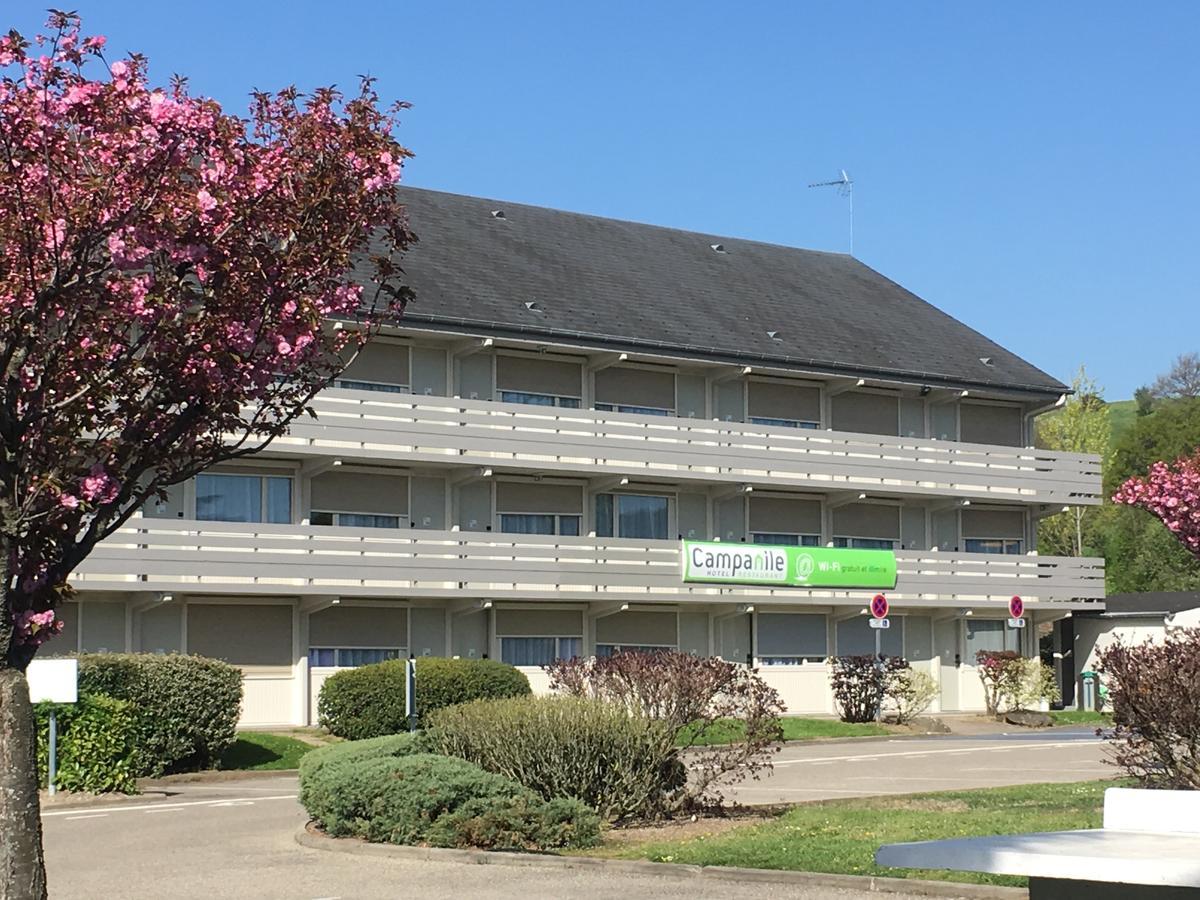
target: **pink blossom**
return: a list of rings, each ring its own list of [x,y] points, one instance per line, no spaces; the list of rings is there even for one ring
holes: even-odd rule
[[[127,63],[119,60],[111,64],[110,69],[112,76],[116,79],[120,79],[125,77],[129,70]]]
[[[119,493],[120,486],[118,481],[108,474],[102,464],[98,463],[93,465],[88,475],[81,480],[81,495],[87,500],[103,504],[112,502]]]
[[[209,192],[205,189],[201,189],[196,195],[199,208],[205,212],[210,212],[218,206],[217,202]]]
[[[60,495],[59,502],[60,506],[69,509],[77,509],[80,503],[79,498],[71,494],[64,493]]]

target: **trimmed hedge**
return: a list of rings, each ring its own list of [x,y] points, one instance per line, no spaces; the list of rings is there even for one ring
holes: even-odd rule
[[[352,740],[357,740],[408,731],[408,723],[405,714],[405,660],[391,660],[334,673],[323,683],[318,700],[319,723],[335,735]],[[526,676],[514,667],[498,661],[422,657],[417,661],[416,676],[418,717],[422,721],[433,711],[452,705],[485,698],[504,698],[531,694],[530,685]]]
[[[177,654],[106,654],[79,655],[79,689],[81,694],[102,694],[130,703],[136,715],[136,752],[133,763],[135,776],[158,776],[170,773],[214,768],[225,750],[234,742],[242,695],[241,671],[220,660]]]
[[[607,820],[653,817],[666,811],[686,784],[686,772],[677,752],[674,726],[633,711],[623,705],[590,698],[556,695],[473,702],[439,710],[429,717],[429,738],[439,752],[462,758],[530,788],[544,798],[575,797],[594,808]]]
[[[599,837],[599,818],[581,802],[568,800],[543,801],[527,788],[459,759],[425,753],[402,755],[402,751],[415,749],[417,741],[383,741],[372,747],[351,749],[306,763],[301,769],[301,800],[314,820],[331,835],[360,837],[369,841],[449,847],[478,847],[487,849],[532,850],[592,846]]]
[[[35,708],[38,732],[38,768],[39,784],[46,787],[48,780],[48,739],[50,710],[55,710],[57,727],[57,758],[56,787],[65,791],[137,793],[134,765],[137,757],[137,712],[131,703],[106,696],[85,694],[74,704],[37,704]]]

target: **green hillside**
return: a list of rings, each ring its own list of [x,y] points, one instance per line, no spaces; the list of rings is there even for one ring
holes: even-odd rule
[[[1111,450],[1115,445],[1121,434],[1135,422],[1137,415],[1136,400],[1127,400],[1113,401],[1108,403],[1111,432],[1109,446]]]

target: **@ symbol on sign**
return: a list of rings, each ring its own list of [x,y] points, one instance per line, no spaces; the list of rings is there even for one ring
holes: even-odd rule
[[[796,577],[802,580],[806,580],[812,575],[814,568],[814,562],[813,557],[809,554],[802,554],[798,556],[796,567]]]

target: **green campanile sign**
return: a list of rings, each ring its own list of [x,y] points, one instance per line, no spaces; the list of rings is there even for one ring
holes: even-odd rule
[[[688,582],[771,585],[801,587],[894,588],[896,583],[896,560],[893,551],[683,541],[683,581]]]

